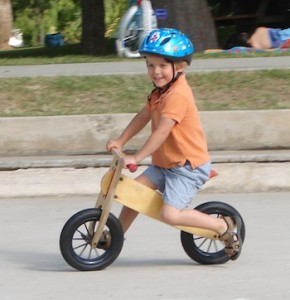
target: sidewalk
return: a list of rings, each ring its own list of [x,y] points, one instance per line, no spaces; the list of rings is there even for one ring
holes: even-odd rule
[[[71,156],[67,157],[63,156],[39,157],[7,157],[1,158],[0,187],[0,198],[24,197],[48,197],[95,195],[99,194],[101,178],[109,168],[105,167],[110,163],[110,156],[97,156]],[[264,192],[290,192],[290,151],[278,151],[268,151],[257,153],[257,151],[249,151],[228,152],[224,151],[211,153],[213,162],[213,168],[220,174],[205,184],[202,193],[241,193]],[[127,176],[134,177],[141,173],[147,166],[141,165],[136,173],[130,173],[126,170],[123,171]],[[144,160],[145,164],[149,163],[149,160]]]
[[[51,197],[97,195],[100,190],[100,183],[102,177],[108,169],[103,167],[97,168],[89,167],[80,169],[66,167],[68,168],[38,168],[20,169],[13,171],[0,172],[0,198]],[[267,192],[290,192],[290,161],[283,163],[232,163],[214,164],[213,168],[220,174],[205,184],[202,193],[244,193]],[[142,165],[135,174],[129,174],[127,170],[123,170],[125,174],[131,177],[135,177],[146,168]]]

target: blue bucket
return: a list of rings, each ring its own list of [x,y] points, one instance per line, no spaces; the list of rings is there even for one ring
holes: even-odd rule
[[[45,37],[45,46],[48,47],[63,46],[64,44],[64,39],[62,35],[63,34],[57,33],[55,34],[47,34]]]

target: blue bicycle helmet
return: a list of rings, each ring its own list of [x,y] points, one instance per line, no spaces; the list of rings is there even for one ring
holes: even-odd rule
[[[188,65],[190,65],[194,51],[194,47],[188,37],[178,30],[174,29],[167,28],[153,29],[144,40],[140,49],[139,48],[139,52],[141,56],[145,56],[149,54],[154,55],[160,56],[172,62],[182,61],[186,61]]]

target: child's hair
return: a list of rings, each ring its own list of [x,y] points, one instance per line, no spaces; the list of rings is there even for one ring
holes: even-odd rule
[[[189,65],[188,64],[186,61],[179,61],[174,63],[176,67],[179,67],[184,69],[185,68]]]
[[[167,61],[169,63],[173,63],[178,69],[178,67],[182,68],[186,68],[188,66],[188,62],[183,60],[177,61],[173,61],[166,58],[164,58],[166,62]]]
[[[252,47],[248,42],[249,36],[247,33],[243,32],[244,33],[237,33],[230,36],[227,40],[223,48],[223,49],[227,50],[232,48],[235,47]]]

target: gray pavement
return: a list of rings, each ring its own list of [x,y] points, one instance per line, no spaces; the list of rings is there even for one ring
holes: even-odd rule
[[[246,238],[241,257],[235,262],[230,261],[223,265],[203,266],[197,264],[188,257],[182,248],[177,230],[142,216],[137,219],[126,235],[126,239],[122,252],[116,261],[105,270],[97,272],[81,272],[73,270],[62,258],[59,249],[58,242],[61,229],[68,218],[77,211],[94,206],[95,197],[57,197],[49,198],[41,197],[14,199],[0,199],[1,208],[0,213],[1,243],[0,253],[1,275],[0,290],[1,300],[19,299],[24,300],[73,300],[86,299],[171,300],[175,299],[184,300],[281,300],[290,298],[289,280],[290,276],[289,259],[289,251],[290,243],[288,230],[290,225],[289,213],[290,207],[290,193],[228,194],[211,194],[201,193],[194,202],[195,205],[208,201],[219,200],[233,205],[243,216],[246,226]],[[120,207],[114,205],[113,212],[117,215]]]
[[[146,67],[143,59],[137,59],[134,61],[112,62],[88,63],[64,64],[36,65],[34,66],[0,66],[0,78],[19,77],[60,76],[81,76],[104,75],[118,75],[122,74],[126,75],[135,74],[142,74],[146,73]],[[271,69],[290,69],[290,56],[281,56],[279,57],[268,57],[246,58],[216,59],[194,59],[191,65],[187,68],[187,72],[201,72],[224,71],[234,70],[239,71],[248,70]]]

